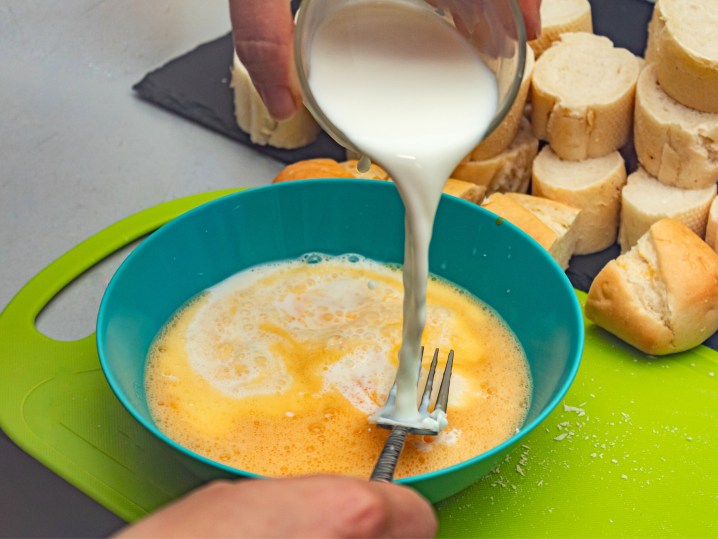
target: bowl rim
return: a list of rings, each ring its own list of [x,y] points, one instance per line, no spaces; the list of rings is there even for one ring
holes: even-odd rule
[[[297,185],[297,180],[248,189],[229,194],[196,207],[175,218],[153,232],[127,256],[113,276],[104,293],[98,312],[96,338],[98,355],[101,367],[111,389],[125,409],[144,427],[154,435],[174,449],[209,466],[236,476],[261,479],[271,478],[214,461],[183,446],[170,438],[143,417],[126,397],[112,373],[105,356],[104,337],[104,330],[107,326],[108,312],[107,299],[112,293],[123,273],[137,255],[155,242],[162,240],[162,231],[175,223],[194,218],[195,214],[222,203],[228,198],[237,198],[260,191],[282,189],[288,184],[292,186]],[[574,289],[564,272],[547,251],[538,245],[530,236],[508,221],[503,221],[502,226],[508,225],[523,241],[535,244],[534,247],[561,277],[559,281],[570,297],[574,320],[578,333],[575,351],[571,351],[573,358],[573,363],[566,379],[556,395],[530,423],[521,427],[519,431],[500,444],[476,456],[451,466],[427,473],[395,480],[395,483],[409,485],[434,479],[463,469],[490,458],[513,445],[533,430],[548,417],[566,395],[576,376],[581,362],[585,340],[585,331],[582,311]],[[378,185],[384,183],[394,185],[389,182],[379,182],[375,180],[327,178],[329,179],[303,180],[298,181],[307,184],[316,184],[337,185],[336,181],[341,181],[341,185],[364,185],[368,182]],[[465,206],[477,211],[492,214],[480,206],[456,197],[443,194],[442,199]]]

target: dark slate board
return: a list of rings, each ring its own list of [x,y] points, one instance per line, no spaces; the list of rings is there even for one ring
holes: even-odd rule
[[[253,144],[248,134],[239,129],[235,120],[233,91],[229,85],[233,60],[233,45],[231,33],[204,44],[148,74],[133,88],[141,98],[175,113],[286,163],[292,163],[300,160],[322,157],[344,160],[345,150],[325,133],[321,132],[314,143],[306,147],[294,150],[287,150]]]
[[[233,93],[229,85],[233,53],[233,46],[231,33],[204,44],[148,74],[133,89],[142,98],[286,163],[323,156],[344,161],[344,150],[323,131],[313,144],[296,150],[285,150],[252,144],[248,135],[237,127],[233,109]],[[635,54],[642,56],[646,47],[648,23],[652,14],[653,4],[645,0],[589,0],[592,5],[594,32],[608,37],[618,46],[626,48]],[[605,251],[591,255],[573,257],[566,273],[575,288],[587,292],[594,278],[607,262],[620,254],[619,246],[615,245]],[[637,163],[634,149],[630,146],[622,150],[629,173],[636,169]],[[704,344],[718,350],[718,333]],[[293,0],[292,5],[295,11],[299,1]]]

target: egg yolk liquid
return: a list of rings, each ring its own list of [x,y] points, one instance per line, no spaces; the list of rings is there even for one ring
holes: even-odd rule
[[[311,253],[297,260],[272,263],[245,270],[196,296],[180,309],[157,335],[148,353],[145,380],[147,401],[158,428],[177,443],[208,458],[248,472],[275,477],[325,472],[368,478],[389,432],[367,421],[385,402],[395,377],[401,340],[403,287],[400,267],[375,262],[357,255],[333,257]],[[521,344],[498,315],[466,291],[433,275],[428,282],[427,322],[422,341],[425,348],[420,385],[422,391],[435,348],[441,349],[432,398],[434,403],[449,350],[455,351],[447,416],[450,426],[436,436],[409,436],[395,474],[398,479],[442,469],[481,454],[511,437],[524,422],[531,394],[530,371]]]

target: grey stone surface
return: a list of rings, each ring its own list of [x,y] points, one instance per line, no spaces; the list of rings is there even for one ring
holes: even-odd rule
[[[179,197],[210,190],[267,184],[282,167],[280,163],[135,98],[130,88],[149,70],[229,30],[227,0],[0,0],[0,311],[21,287],[43,268],[83,240],[123,218],[148,207]],[[102,536],[118,528],[123,522],[17,448],[4,434],[0,434],[0,536]],[[91,334],[103,290],[128,249],[87,273],[63,291],[41,314],[37,326],[47,335],[65,341]]]

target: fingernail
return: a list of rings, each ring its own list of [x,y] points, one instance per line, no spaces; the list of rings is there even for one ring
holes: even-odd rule
[[[263,87],[258,90],[272,117],[278,120],[283,120],[287,119],[297,112],[298,108],[291,92],[286,86],[270,86]]]

